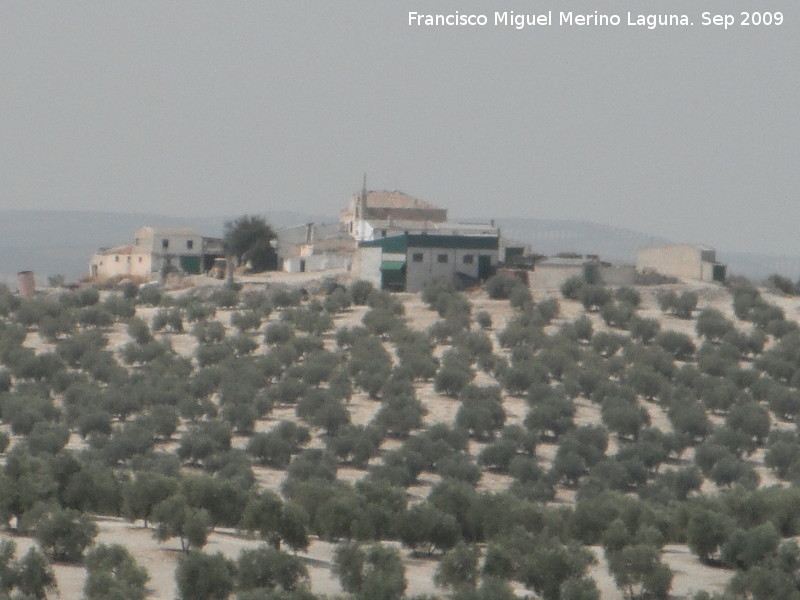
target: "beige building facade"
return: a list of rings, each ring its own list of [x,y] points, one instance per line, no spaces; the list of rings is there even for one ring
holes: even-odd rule
[[[637,271],[644,273],[653,272],[686,280],[725,282],[726,275],[726,266],[717,262],[715,250],[706,246],[693,244],[683,244],[666,246],[640,248],[637,253]]]
[[[101,280],[114,278],[133,277],[149,280],[157,279],[164,271],[177,271],[189,274],[198,274],[207,270],[214,257],[223,255],[221,241],[216,238],[205,238],[190,228],[164,228],[146,226],[136,231],[133,244],[101,249],[90,260],[90,276]]]

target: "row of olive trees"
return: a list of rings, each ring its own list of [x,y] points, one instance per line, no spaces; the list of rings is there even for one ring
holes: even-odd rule
[[[473,498],[467,490],[474,489],[476,468],[465,451],[462,440],[471,435],[477,440],[490,441],[500,432],[499,440],[509,445],[517,444],[508,465],[514,464],[514,477],[524,485],[514,486],[513,495],[525,503],[549,484],[551,490],[554,482],[536,471],[535,455],[530,450],[544,436],[545,441],[558,440],[562,459],[558,461],[564,482],[570,482],[570,473],[581,472],[580,460],[593,470],[573,478],[570,484],[575,485],[583,478],[588,480],[580,488],[588,490],[607,481],[615,482],[610,489],[630,489],[631,481],[642,490],[643,498],[651,498],[645,494],[655,493],[656,485],[685,489],[686,482],[673,482],[658,477],[657,466],[661,463],[649,457],[668,456],[674,446],[647,429],[627,429],[620,427],[616,433],[642,456],[643,471],[638,468],[629,450],[610,462],[604,455],[602,432],[584,432],[574,424],[574,406],[570,408],[569,400],[570,364],[583,368],[588,356],[600,355],[597,363],[612,373],[620,374],[617,357],[629,355],[610,351],[618,341],[590,333],[588,346],[579,338],[571,339],[568,327],[563,338],[545,334],[541,303],[519,302],[519,329],[527,327],[521,342],[508,345],[511,355],[511,365],[540,364],[541,379],[521,388],[528,398],[531,411],[521,432],[503,429],[503,416],[496,389],[470,386],[473,365],[487,366],[489,371],[502,372],[502,361],[495,360],[480,362],[482,357],[493,356],[490,338],[470,335],[469,322],[460,317],[459,302],[459,295],[449,291],[441,296],[448,298],[442,304],[443,320],[452,327],[448,342],[452,347],[450,356],[445,356],[435,372],[437,377],[446,364],[454,372],[466,373],[468,378],[461,388],[447,390],[462,403],[457,419],[458,428],[451,433],[441,431],[434,437],[410,434],[420,428],[422,415],[415,395],[413,381],[425,380],[425,368],[412,366],[412,357],[423,356],[424,360],[433,360],[432,339],[426,341],[403,324],[401,309],[383,294],[372,294],[370,310],[374,316],[365,320],[365,331],[343,333],[341,346],[346,352],[338,360],[347,364],[358,354],[367,363],[352,371],[348,368],[341,370],[358,386],[368,391],[373,363],[388,365],[387,376],[374,383],[373,394],[381,402],[383,415],[369,430],[374,440],[365,451],[367,456],[373,456],[382,435],[393,435],[405,441],[399,453],[387,453],[376,469],[369,468],[368,480],[382,483],[390,489],[402,491],[403,484],[414,481],[424,469],[442,474],[447,484],[433,496],[436,501],[433,507],[451,518],[443,520],[455,524],[456,537],[444,530],[436,532],[436,539],[447,547],[447,536],[456,543],[460,536],[467,541],[485,539],[486,533],[481,531],[474,520],[455,508],[460,505],[456,498]],[[334,477],[337,460],[348,460],[351,455],[346,436],[336,445],[340,433],[350,433],[350,448],[362,431],[345,423],[335,425],[350,395],[339,391],[339,398],[315,398],[316,390],[330,392],[333,371],[329,369],[333,361],[325,354],[312,355],[323,351],[324,347],[305,341],[285,348],[286,358],[274,357],[278,361],[250,360],[219,363],[222,372],[234,369],[233,381],[254,381],[251,390],[265,390],[265,397],[297,405],[298,413],[306,416],[326,432],[326,444],[343,452],[323,460],[331,466],[321,472],[312,467],[321,464],[321,456],[298,456],[294,467],[290,466],[290,484],[284,492],[309,516],[309,528],[330,538],[354,536],[360,539],[381,539],[398,535],[375,525],[392,521],[379,515],[370,520],[365,517],[355,520],[359,524],[353,529],[352,522],[336,521],[337,515],[362,513],[374,504],[367,492],[361,492],[366,500],[352,500],[350,492],[345,492]],[[179,447],[183,459],[203,466],[224,479],[228,473],[244,474],[238,465],[249,464],[247,457],[230,449],[230,424],[225,432],[203,416]],[[599,392],[591,399],[601,404],[607,425],[627,422],[618,416],[636,405],[624,389]],[[254,396],[218,381],[212,375],[213,392],[204,396],[215,407],[248,405]],[[666,367],[663,352],[652,357],[645,353],[636,358],[651,365],[656,374],[671,382],[678,374]],[[151,383],[163,380],[165,375],[157,366],[159,359],[134,361],[138,373],[152,371]],[[130,422],[131,427],[114,425],[114,429],[127,434],[115,441],[137,441],[136,435],[144,429],[144,423]],[[289,443],[289,456],[299,453],[307,438],[287,431],[286,437],[276,441]],[[403,350],[407,363],[395,365],[392,358],[378,351],[387,342]],[[195,366],[169,357],[170,367],[194,377]],[[352,507],[352,512],[327,509],[313,498],[336,498],[336,507]],[[255,366],[255,373],[267,368],[267,379],[250,378],[249,369],[233,367],[238,363]],[[139,452],[129,456],[111,453],[121,457],[110,463],[117,468],[135,459]],[[302,313],[295,313],[290,320],[304,322],[316,318]],[[695,386],[697,382],[680,368],[680,380]],[[660,389],[648,387],[649,376],[639,376],[637,385],[644,389]],[[750,443],[763,443],[763,436],[756,431],[750,435]],[[199,515],[205,510],[211,519],[211,510],[202,505],[190,507]],[[658,391],[652,398],[671,400],[667,393]],[[747,424],[751,419],[737,416],[731,423]],[[116,447],[95,442],[97,451]],[[295,389],[294,401],[290,387],[298,381],[303,387]],[[305,375],[310,362],[316,375]],[[729,415],[741,402],[736,402],[727,409]],[[226,422],[233,413],[222,410]],[[752,384],[743,379],[741,383],[747,390]],[[516,333],[515,329],[507,328],[508,338]],[[274,346],[274,350],[284,352],[283,344]],[[122,419],[124,413],[116,412],[113,419]],[[298,342],[309,338],[294,335]],[[151,450],[155,436],[151,436],[150,447],[145,454]],[[535,492],[529,484],[540,484]],[[388,514],[405,515],[404,510]],[[660,345],[655,345],[668,355],[668,351]],[[375,362],[372,355],[384,356]],[[591,385],[591,381],[577,382],[583,385]],[[173,356],[168,351],[160,356]],[[678,359],[673,354],[670,363]],[[127,393],[120,396],[127,398],[132,395]],[[489,339],[489,353],[485,348]],[[423,540],[422,545],[433,543]]]

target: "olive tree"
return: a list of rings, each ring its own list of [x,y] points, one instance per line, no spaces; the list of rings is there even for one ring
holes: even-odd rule
[[[35,529],[34,536],[41,547],[54,561],[69,562],[78,562],[82,559],[84,552],[91,544],[98,532],[97,526],[89,515],[83,514],[75,510],[55,509],[40,519]]]
[[[146,586],[149,576],[146,570],[138,564],[131,554],[124,546],[117,544],[108,545],[102,543],[89,551],[85,560],[87,576],[84,586],[84,600],[108,600],[114,598],[130,600],[144,600],[150,593]]]
[[[347,543],[337,546],[334,557],[334,573],[338,576],[343,589],[359,600],[402,600],[407,585],[402,560],[396,549],[375,545],[363,549],[357,544]]]
[[[179,559],[175,574],[179,600],[226,600],[234,592],[236,567],[234,562],[226,558],[221,552],[211,555],[196,551],[191,551]]]
[[[297,557],[266,546],[262,546],[258,548],[242,550],[237,560],[237,590],[241,592],[252,590],[259,590],[263,591],[279,589],[286,591],[291,591],[308,585],[308,572],[302,561]]]

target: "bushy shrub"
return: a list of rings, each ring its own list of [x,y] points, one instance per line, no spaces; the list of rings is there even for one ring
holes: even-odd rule
[[[374,286],[370,282],[362,280],[356,280],[351,285],[349,290],[352,300],[355,305],[365,305],[370,295],[374,291]]]
[[[236,286],[225,285],[215,290],[210,296],[209,300],[211,303],[221,308],[232,308],[238,305],[239,301],[239,294]]]
[[[167,329],[174,333],[179,333],[183,331],[183,316],[181,311],[177,308],[159,310],[153,317],[152,327],[153,331],[160,331],[164,329]]]
[[[157,306],[161,303],[162,297],[162,293],[161,288],[155,285],[149,284],[141,287],[139,290],[137,298],[137,303],[145,305]]]
[[[564,298],[571,300],[580,300],[583,289],[587,284],[585,280],[582,276],[576,275],[565,280],[561,286],[560,290]]]
[[[475,316],[476,322],[481,329],[490,329],[492,326],[492,319],[490,314],[486,311],[479,311]]]
[[[660,324],[658,320],[650,318],[640,317],[634,314],[628,322],[628,329],[632,338],[644,344],[648,344],[652,342],[660,332]]]
[[[501,392],[499,386],[487,387],[480,387],[468,384],[461,392],[460,396],[462,404],[456,415],[455,421],[457,426],[463,428],[478,440],[484,441],[493,439],[495,431],[501,429],[505,421],[506,416],[502,404]]]
[[[231,315],[231,325],[236,328],[241,332],[244,332],[258,329],[261,325],[261,316],[253,310],[250,311],[236,312]]]
[[[790,296],[797,294],[797,289],[793,282],[789,278],[776,274],[772,274],[767,279],[767,283],[772,287],[784,294]]]
[[[303,299],[303,292],[298,289],[282,288],[274,289],[270,300],[273,305],[278,308],[296,307],[300,305]]]
[[[436,375],[434,382],[434,387],[437,392],[453,397],[457,396],[466,385],[474,378],[475,374],[471,366],[471,361],[465,353],[457,351],[450,351],[443,356],[442,364]]]
[[[493,299],[509,299],[514,289],[518,286],[524,286],[523,282],[508,274],[504,273],[499,273],[488,278],[485,283],[484,287],[489,297]]]
[[[524,310],[533,308],[534,304],[532,295],[529,288],[523,284],[519,284],[513,288],[509,297],[509,304],[513,307],[519,310]]]
[[[535,308],[537,313],[541,316],[543,323],[549,324],[560,314],[560,307],[557,299],[553,298],[549,298],[537,303]]]
[[[641,296],[636,289],[628,287],[620,287],[614,293],[614,298],[618,301],[629,305],[635,308],[639,307],[641,303]]]
[[[606,324],[617,329],[627,329],[631,320],[634,315],[634,307],[626,303],[617,301],[609,301],[601,308],[601,315]]]
[[[698,297],[695,292],[685,291],[678,295],[675,291],[670,291],[658,295],[658,301],[662,312],[669,312],[679,318],[686,319],[690,319],[697,305]]]
[[[655,338],[654,342],[677,360],[685,361],[691,357],[695,351],[695,347],[694,343],[689,336],[672,330],[659,333]]]
[[[612,296],[610,290],[600,285],[594,284],[586,284],[581,290],[579,298],[586,310],[595,312],[599,311],[611,300]]]

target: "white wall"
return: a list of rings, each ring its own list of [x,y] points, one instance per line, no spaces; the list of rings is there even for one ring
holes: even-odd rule
[[[432,271],[432,254],[429,249],[410,249],[407,253],[407,258],[406,287],[406,291],[411,292],[420,291],[425,285],[429,281],[433,278]],[[417,262],[414,258],[415,253],[422,256],[422,262]]]
[[[135,236],[137,243],[137,250],[144,252],[150,252],[157,255],[162,255],[166,254],[178,256],[200,256],[202,253],[202,236],[195,234],[180,234],[167,230],[161,231],[157,228],[142,228],[136,232]],[[163,248],[163,240],[168,240],[168,248]],[[188,248],[188,242],[191,242],[192,248]]]
[[[283,264],[283,271],[293,273],[301,272],[301,265],[305,272],[310,272],[327,270],[332,269],[350,269],[353,264],[352,256],[336,253],[322,253],[320,254],[313,254],[306,257],[293,257],[284,259]],[[303,260],[303,265],[300,264]]]
[[[378,235],[375,235],[374,231],[369,222],[363,219],[356,219],[352,221],[353,227],[353,231],[349,232],[349,229],[347,230],[353,238],[358,241],[368,241],[382,236]]]
[[[342,268],[347,269],[351,268],[352,262],[352,257],[348,255],[344,255],[339,253],[323,253],[312,255],[306,259],[306,271],[319,271]]]
[[[150,278],[151,259],[150,255],[140,253],[126,254],[113,254],[97,253],[92,258],[90,262],[90,275],[95,276],[100,279],[106,279],[123,276],[133,276],[146,278]]]
[[[627,286],[635,284],[636,267],[629,265],[613,265],[611,266],[600,266],[599,271],[600,281],[604,284],[610,286]]]
[[[455,235],[469,235],[493,237],[499,235],[499,229],[490,225],[451,222],[413,221],[401,221],[400,224],[375,221],[363,221],[359,230],[360,240],[374,240],[406,234]],[[382,235],[385,230],[386,234]]]
[[[583,276],[584,272],[583,265],[562,265],[554,266],[536,265],[534,270],[529,273],[529,285],[532,289],[552,291],[559,291],[562,284],[569,278],[575,276]]]
[[[295,273],[300,272],[300,265],[301,257],[290,257],[283,259],[283,271],[289,273]]]
[[[382,249],[378,247],[367,247],[358,249],[355,254],[355,259],[352,267],[352,271],[355,278],[365,280],[371,282],[376,288],[380,288],[381,284],[381,275]]]
[[[456,273],[461,273],[473,278],[478,278],[479,255],[490,255],[492,266],[496,266],[498,261],[498,254],[497,250],[423,248],[409,248],[407,252],[407,265],[406,292],[416,292],[422,290],[429,281],[439,278],[454,282]],[[466,255],[473,255],[473,264],[465,264],[462,259]],[[439,255],[447,255],[447,262],[441,264],[438,260]],[[414,254],[422,254],[422,262],[414,262]]]
[[[637,271],[655,271],[661,274],[689,280],[701,280],[703,276],[702,250],[696,246],[686,245],[678,245],[674,246],[640,248],[637,254]]]
[[[702,281],[714,282],[714,272],[713,274],[714,267],[714,263],[708,262],[702,262],[702,272],[701,277]]]

